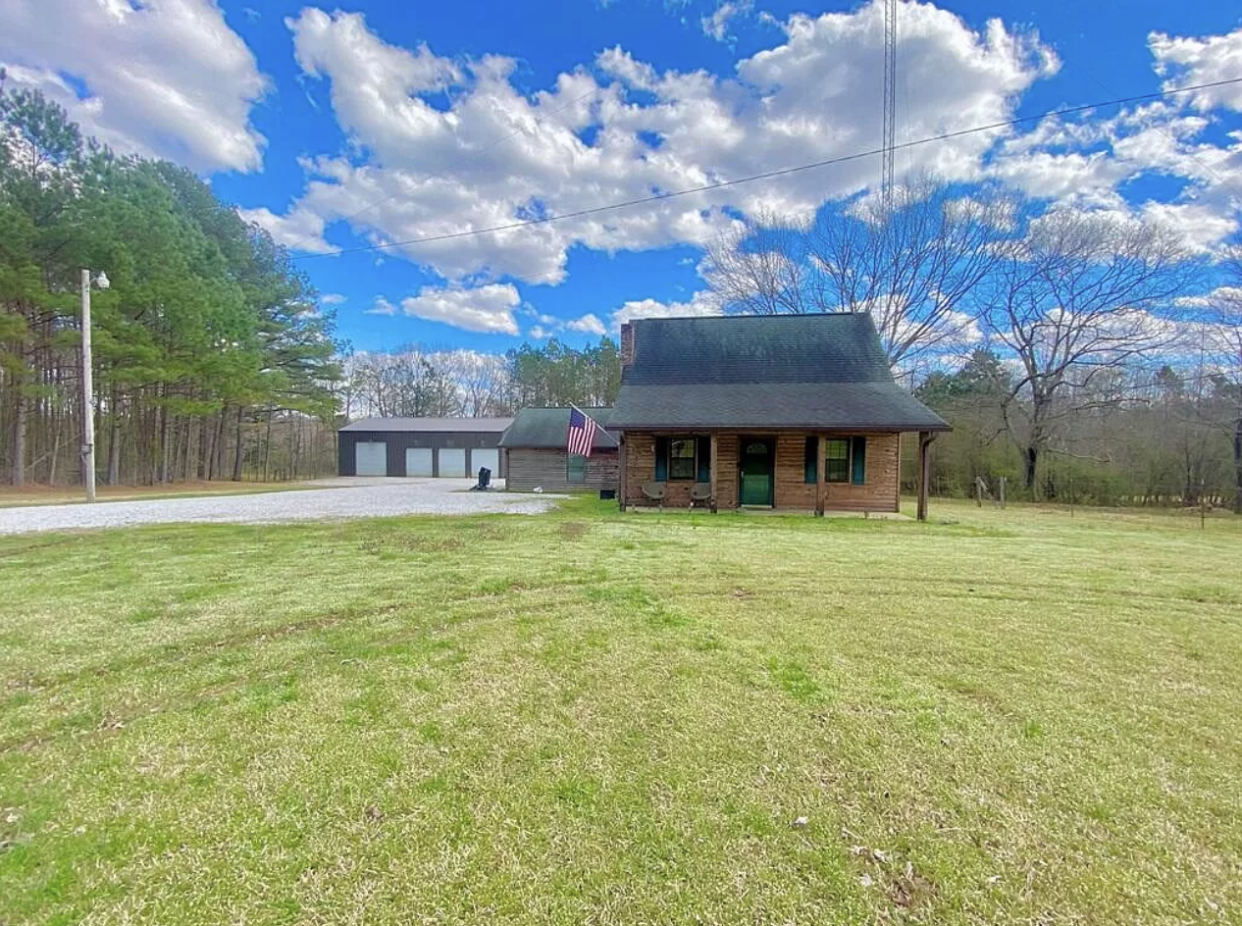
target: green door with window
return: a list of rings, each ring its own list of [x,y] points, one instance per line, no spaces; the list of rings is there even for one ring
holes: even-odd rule
[[[741,443],[742,451],[740,458],[740,505],[769,506],[773,505],[774,469],[774,443],[769,439],[744,438]]]

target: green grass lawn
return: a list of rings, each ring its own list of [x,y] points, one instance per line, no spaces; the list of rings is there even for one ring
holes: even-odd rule
[[[414,518],[280,527],[184,526],[0,539],[0,923],[190,924],[773,923],[1224,923],[1242,919],[1242,519],[1096,514],[934,504],[932,524],[726,515],[617,515],[613,507],[581,500],[548,517]]]

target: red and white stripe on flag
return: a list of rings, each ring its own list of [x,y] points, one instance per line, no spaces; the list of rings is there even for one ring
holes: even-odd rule
[[[571,407],[567,439],[567,448],[569,453],[589,457],[591,453],[598,425],[594,420],[575,407]]]

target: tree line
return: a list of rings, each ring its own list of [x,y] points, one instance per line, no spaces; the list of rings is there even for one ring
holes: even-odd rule
[[[83,414],[96,415],[96,461],[107,484],[316,474],[331,457],[331,431],[317,424],[333,418],[338,370],[332,317],[318,308],[315,291],[264,231],[246,223],[191,172],[165,161],[117,155],[83,136],[62,110],[35,91],[0,92],[0,436],[0,472],[10,484],[71,482],[81,478]],[[111,287],[92,293],[95,406],[83,408],[80,316],[80,268],[105,271]]]
[[[1112,369],[1109,375],[1063,389],[1047,418],[1056,450],[1041,461],[1033,496],[1071,504],[1212,506],[1237,508],[1242,489],[1238,466],[1240,397],[1238,382],[1208,363],[1187,363],[1179,367],[1166,364],[1154,369],[1134,364]],[[919,385],[915,394],[952,424],[955,430],[935,441],[931,462],[931,486],[936,494],[964,497],[978,494],[978,479],[994,498],[1001,477],[1016,489],[1022,488],[1026,467],[1022,441],[1014,439],[1010,417],[1025,400],[1013,397],[1016,376],[991,349],[980,348],[957,370],[934,372]]]
[[[524,344],[501,355],[462,350],[437,350],[413,344],[391,352],[356,353],[346,359],[344,385],[340,397],[344,415],[351,420],[367,416],[394,417],[510,417],[523,407],[578,405],[582,407],[612,405],[620,385],[619,344],[612,338],[602,337],[598,343],[575,349],[553,338],[543,345]]]

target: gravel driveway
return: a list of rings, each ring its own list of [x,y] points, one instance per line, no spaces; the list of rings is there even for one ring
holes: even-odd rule
[[[176,522],[273,523],[307,520],[342,519],[419,514],[462,515],[490,513],[537,514],[547,511],[559,496],[466,491],[475,481],[467,479],[333,479],[311,483],[315,488],[244,495],[161,499],[0,508],[0,535],[55,530],[89,529]]]

